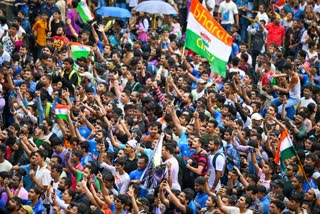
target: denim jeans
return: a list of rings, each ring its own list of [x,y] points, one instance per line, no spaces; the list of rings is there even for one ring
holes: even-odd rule
[[[221,24],[221,25],[230,35],[230,31],[232,24]]]
[[[286,109],[290,107],[294,107],[295,105],[299,103],[299,99],[293,98],[291,98],[289,97],[285,106]],[[278,97],[276,98],[272,100],[271,99],[271,104],[278,106],[278,113],[281,114],[282,108],[282,103],[280,102],[280,98]]]

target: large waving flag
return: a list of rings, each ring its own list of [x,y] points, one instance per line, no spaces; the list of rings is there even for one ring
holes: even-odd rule
[[[285,167],[284,160],[285,160],[292,157],[296,155],[295,149],[291,139],[287,130],[288,129],[283,129],[278,146],[276,153],[276,155],[274,159],[275,163],[280,164],[283,170],[284,171],[285,171]]]
[[[70,43],[71,47],[72,58],[75,60],[81,57],[83,57],[87,58],[89,56],[90,50],[90,46],[84,45],[80,43],[72,42]]]
[[[233,39],[213,17],[202,5],[198,0],[191,1],[190,10],[188,16],[188,23],[187,27],[186,36],[185,46],[203,57],[209,61],[212,70],[217,73],[225,77],[226,73],[226,65],[230,56],[232,49],[232,43]]]
[[[164,138],[164,134],[162,134],[158,142],[153,151],[152,155],[146,168],[141,176],[140,180],[144,181],[144,184],[141,186],[143,189],[154,188],[159,184],[164,176],[165,168],[165,166],[161,165],[162,161],[162,147]]]
[[[55,107],[55,114],[58,120],[59,119],[68,120],[68,114],[69,106],[65,105],[62,105],[57,103]]]
[[[83,22],[86,23],[88,21],[90,21],[94,19],[94,16],[90,10],[86,2],[86,0],[81,0],[78,4],[76,9],[80,16]]]
[[[286,2],[286,0],[278,0],[274,3],[274,7],[275,5],[278,9],[282,9]]]

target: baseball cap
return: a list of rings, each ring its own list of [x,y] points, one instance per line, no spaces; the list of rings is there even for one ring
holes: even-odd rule
[[[279,51],[283,52],[284,50],[285,49],[281,46],[280,45],[277,49],[277,51]]]
[[[134,149],[137,149],[137,141],[135,140],[129,140],[127,143],[128,145]]]
[[[149,204],[150,204],[148,199],[144,197],[140,197],[142,198],[138,198],[136,201],[138,205],[149,206]]]
[[[263,120],[263,119],[262,115],[258,113],[254,113],[253,115],[252,113],[251,119],[254,120]]]
[[[206,81],[201,78],[197,80],[197,83],[202,84],[206,84]]]
[[[80,73],[78,74],[82,77],[85,77],[91,81],[94,79],[93,74],[92,74],[89,72],[82,72],[84,73]]]
[[[27,213],[28,214],[33,214],[33,210],[31,206],[27,205],[22,205],[22,207]]]

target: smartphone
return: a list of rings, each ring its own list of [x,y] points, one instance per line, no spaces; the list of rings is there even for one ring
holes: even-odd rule
[[[250,147],[248,151],[250,152],[250,153],[254,151],[254,148],[252,147]]]

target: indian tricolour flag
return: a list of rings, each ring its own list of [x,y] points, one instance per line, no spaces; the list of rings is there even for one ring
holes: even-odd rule
[[[209,61],[212,70],[217,73],[225,77],[226,73],[226,65],[230,56],[232,48],[232,38],[202,5],[198,0],[191,0],[190,10],[188,16],[188,23],[187,27],[186,36],[185,46],[203,57]]]
[[[86,2],[86,0],[81,0],[78,4],[76,9],[80,16],[83,22],[86,23],[88,21],[90,21],[94,19],[94,16],[90,10]]]
[[[83,57],[87,58],[89,56],[90,50],[90,46],[84,45],[80,43],[72,42],[70,43],[71,47],[72,58],[75,60],[81,57]]]
[[[284,6],[286,2],[286,0],[277,0],[274,4],[274,6],[278,8],[278,9],[282,9]]]
[[[284,171],[285,171],[285,167],[284,160],[285,160],[292,157],[296,155],[295,149],[291,139],[287,130],[288,129],[283,129],[278,146],[276,153],[276,155],[274,159],[275,163],[280,164],[283,170]]]
[[[69,120],[68,119],[68,114],[69,106],[66,105],[56,104],[55,109],[55,114],[57,119]]]

